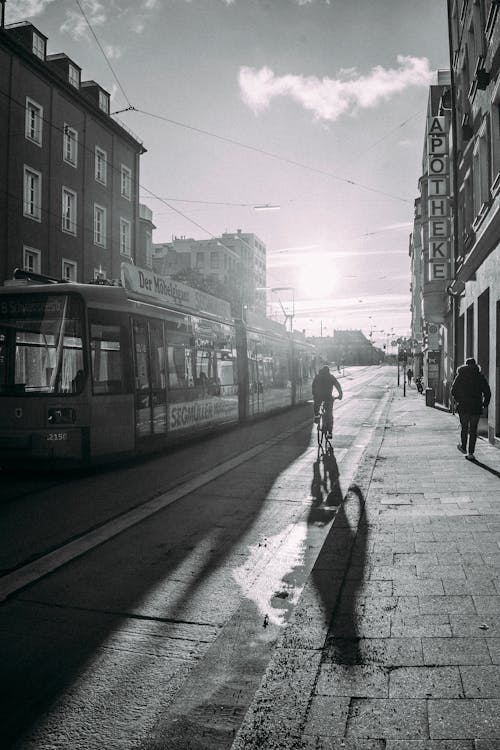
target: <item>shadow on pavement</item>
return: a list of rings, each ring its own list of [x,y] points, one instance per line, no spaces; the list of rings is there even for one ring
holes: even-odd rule
[[[197,643],[209,642],[239,602],[235,586],[225,586],[224,562],[251,530],[261,513],[265,498],[279,476],[305,452],[310,442],[310,425],[296,431],[290,439],[270,456],[263,452],[220,481],[211,482],[109,541],[10,598],[2,606],[2,636],[0,640],[1,682],[9,691],[4,693],[2,740],[7,748],[13,742],[37,743],[40,724],[45,732],[51,720],[54,737],[63,735],[62,712],[51,718],[51,708],[68,706],[73,732],[78,733],[78,723],[88,721],[94,707],[99,717],[98,699],[88,693],[105,664],[116,662],[104,677],[122,712],[132,711],[137,699],[132,686],[151,680],[150,672],[158,670],[158,711],[165,711],[195,662]],[[190,467],[200,467],[206,458],[207,443],[191,447]],[[144,463],[146,470],[168,471],[168,461]],[[163,661],[159,656],[175,653],[174,644],[181,643],[181,656]],[[81,700],[82,716],[75,722],[75,707]],[[264,423],[253,427],[267,438],[267,429]],[[225,437],[229,445],[235,440],[236,431]],[[106,484],[104,480],[96,494],[105,494]],[[154,643],[150,654],[147,641],[152,637]],[[199,593],[209,587],[210,597]]]
[[[477,459],[474,459],[473,463],[478,466],[492,474],[498,478],[500,478],[500,472],[484,463],[480,461],[476,458]]]
[[[333,661],[340,664],[358,664],[361,660],[358,645],[360,636],[359,629],[360,605],[358,600],[359,590],[362,586],[366,561],[367,527],[363,524],[364,494],[357,484],[351,484],[339,506],[330,532],[313,571],[313,578],[320,594],[324,611],[332,613],[327,642]]]

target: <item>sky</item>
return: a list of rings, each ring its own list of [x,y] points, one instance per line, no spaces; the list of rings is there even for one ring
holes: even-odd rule
[[[449,68],[445,0],[166,0],[6,0],[6,24],[29,19],[48,37],[48,53],[65,52],[82,68],[82,80],[94,79],[112,94],[111,112],[127,109],[116,116],[143,142],[148,152],[141,159],[140,200],[153,210],[154,242],[169,242],[174,235],[203,239],[238,230],[255,233],[267,247],[267,286],[286,290],[268,293],[268,313],[282,319],[281,305],[289,313],[294,303],[294,326],[310,335],[332,335],[334,329],[361,329],[380,345],[410,332],[410,270],[408,250],[422,161],[425,118],[429,86],[436,81],[436,70]],[[254,209],[267,204],[280,207],[274,210]]]

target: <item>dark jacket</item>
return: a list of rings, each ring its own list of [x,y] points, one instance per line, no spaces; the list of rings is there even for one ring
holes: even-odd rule
[[[491,392],[486,379],[476,364],[472,365],[464,365],[459,367],[454,381],[452,385],[451,392],[458,404],[458,412],[468,414],[481,415],[483,406],[487,407],[491,398]]]
[[[313,398],[317,400],[325,400],[332,397],[332,390],[334,386],[339,391],[339,395],[342,391],[338,381],[329,370],[322,369],[314,378],[312,384],[312,390]]]

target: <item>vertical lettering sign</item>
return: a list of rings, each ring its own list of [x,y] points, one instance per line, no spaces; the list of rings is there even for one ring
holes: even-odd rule
[[[446,280],[450,278],[451,242],[450,234],[449,197],[449,166],[448,143],[448,130],[446,118],[442,116],[431,117],[429,122],[427,147],[428,165],[428,212],[429,234],[429,280]]]

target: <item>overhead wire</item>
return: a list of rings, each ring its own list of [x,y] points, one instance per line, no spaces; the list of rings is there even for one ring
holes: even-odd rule
[[[126,101],[129,109],[133,108],[131,103],[109,59],[109,58],[101,44],[98,37],[93,28],[79,0],[74,0],[79,9],[91,33],[103,56],[114,78]]]
[[[344,183],[406,203],[412,204],[413,201],[392,194],[337,175],[332,172],[311,166],[252,145],[185,123],[160,115],[146,111],[132,105],[118,77],[87,16],[79,0],[75,0],[95,40],[128,104],[127,108],[115,111],[112,115],[130,111],[145,115],[216,139],[266,156],[312,172],[326,176]]]
[[[336,180],[350,185],[406,203],[412,204],[413,201],[387,192],[376,188],[371,187],[350,179],[342,177],[330,171],[311,166],[266,150],[204,129],[134,107],[130,110],[198,133],[251,151],[268,157]]]

